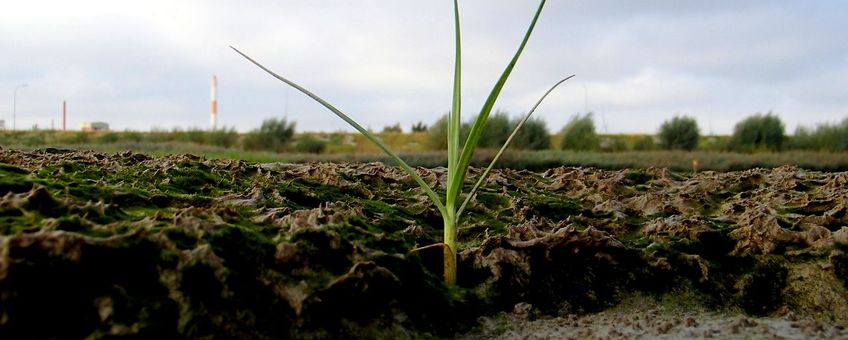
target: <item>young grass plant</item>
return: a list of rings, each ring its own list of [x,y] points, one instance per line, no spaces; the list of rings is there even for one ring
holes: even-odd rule
[[[419,185],[432,201],[443,218],[444,237],[443,242],[432,246],[442,247],[444,251],[444,278],[447,284],[455,284],[457,272],[457,229],[462,213],[518,131],[530,117],[547,95],[573,75],[561,80],[548,89],[517,125],[484,172],[480,175],[475,184],[461,202],[461,192],[474,151],[480,140],[487,120],[499,95],[528,41],[546,1],[541,1],[519,47],[489,94],[473,125],[467,138],[464,142],[460,140],[461,112],[461,45],[460,22],[458,0],[454,0],[455,36],[455,61],[452,104],[452,108],[448,116],[448,176],[444,200],[420,177],[416,171],[370,132],[334,106],[305,88],[277,74],[235,48],[231,47],[239,54],[275,78],[291,86],[315,100],[360,132],[390,157]]]

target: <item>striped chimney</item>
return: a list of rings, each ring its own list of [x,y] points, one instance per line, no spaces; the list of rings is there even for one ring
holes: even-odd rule
[[[217,85],[218,87],[217,76],[213,75],[212,79],[211,88],[211,102],[210,125],[210,129],[214,131],[217,127]]]

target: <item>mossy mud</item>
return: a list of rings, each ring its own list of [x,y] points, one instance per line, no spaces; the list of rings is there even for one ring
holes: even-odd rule
[[[731,310],[752,317],[792,315],[848,327],[848,173],[823,173],[788,167],[721,173],[680,174],[661,169],[608,171],[566,167],[540,172],[496,170],[471,205],[461,227],[458,287],[446,287],[441,280],[441,250],[410,251],[440,241],[441,218],[415,183],[399,169],[379,164],[256,164],[183,155],[157,158],[128,152],[114,155],[49,149],[27,152],[0,149],[0,338],[103,338],[119,335],[172,338],[406,338],[449,337],[474,331],[479,317],[522,308],[541,316],[584,315],[605,311],[636,295],[662,302],[681,295],[713,311]],[[418,168],[422,177],[443,193],[446,170]]]

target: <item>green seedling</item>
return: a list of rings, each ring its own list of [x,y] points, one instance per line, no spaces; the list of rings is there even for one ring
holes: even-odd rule
[[[541,1],[519,47],[488,96],[470,131],[469,135],[462,146],[460,138],[461,113],[461,42],[458,0],[454,0],[455,34],[455,61],[452,106],[448,116],[448,177],[444,200],[420,177],[416,171],[370,132],[334,106],[305,88],[275,73],[237,49],[232,47],[239,54],[272,76],[305,94],[319,103],[356,129],[377,146],[391,158],[419,185],[432,201],[443,218],[444,238],[443,242],[423,248],[442,247],[444,252],[444,278],[447,284],[455,284],[457,268],[457,228],[461,215],[515,135],[549,93],[573,75],[559,81],[547,90],[517,125],[484,172],[480,175],[475,184],[461,202],[461,191],[473,153],[483,133],[485,124],[501,91],[528,41],[546,1]]]

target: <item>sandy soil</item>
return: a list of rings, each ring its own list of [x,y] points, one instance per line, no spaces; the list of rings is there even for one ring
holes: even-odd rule
[[[669,307],[652,299],[639,297],[630,300],[615,308],[598,313],[580,316],[573,314],[556,317],[539,315],[530,304],[518,303],[511,313],[502,313],[496,316],[480,318],[480,328],[457,338],[465,340],[490,339],[848,339],[848,331],[845,326],[797,316],[791,312],[779,317],[751,317],[734,310],[715,311],[702,308]]]

